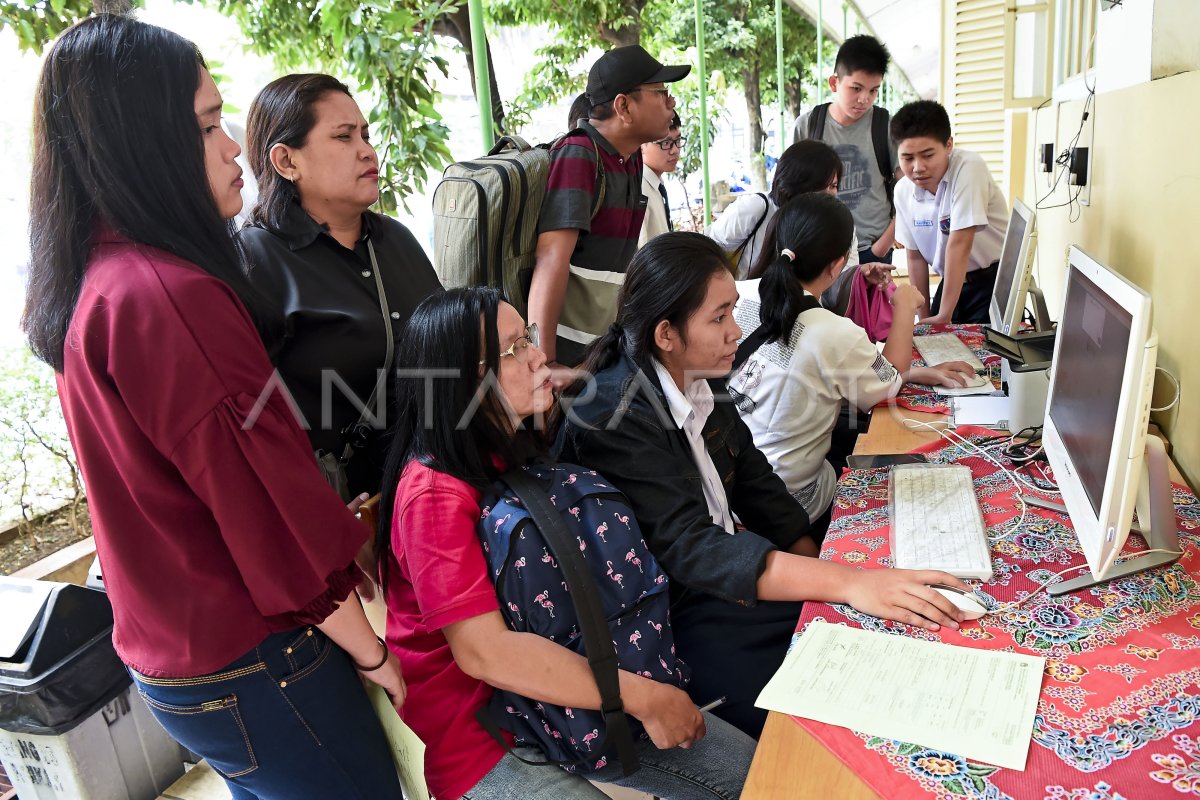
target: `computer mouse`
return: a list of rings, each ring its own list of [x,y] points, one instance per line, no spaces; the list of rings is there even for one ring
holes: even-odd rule
[[[964,619],[969,621],[978,619],[988,613],[988,609],[972,594],[963,592],[959,589],[943,585],[931,585],[930,588],[948,599],[955,607],[963,612]]]

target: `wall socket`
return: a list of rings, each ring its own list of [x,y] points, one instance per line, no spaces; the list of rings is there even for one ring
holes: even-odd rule
[[[1039,161],[1041,172],[1046,173],[1052,173],[1054,162],[1054,143],[1042,143],[1040,146]]]
[[[1085,147],[1076,147],[1071,149],[1068,168],[1070,175],[1069,181],[1070,185],[1083,187],[1088,185],[1089,170],[1088,166],[1089,158],[1089,148]]]
[[[1095,125],[1095,109],[1081,120],[1079,134],[1069,154],[1068,167],[1070,185],[1077,188],[1067,190],[1077,195],[1078,201],[1082,206],[1090,206],[1092,190],[1095,183],[1094,171],[1096,158],[1094,145]]]

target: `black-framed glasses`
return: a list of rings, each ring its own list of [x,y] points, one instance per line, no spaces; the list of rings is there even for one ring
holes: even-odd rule
[[[672,138],[666,138],[657,141],[653,143],[657,145],[664,151],[669,151],[675,147],[681,149],[687,144],[687,138],[683,136]]]
[[[499,358],[510,357],[514,357],[532,347],[536,348],[540,346],[540,337],[537,323],[531,323],[525,330],[524,334],[516,339],[510,346],[498,354]],[[478,365],[483,366],[486,362],[481,360]]]

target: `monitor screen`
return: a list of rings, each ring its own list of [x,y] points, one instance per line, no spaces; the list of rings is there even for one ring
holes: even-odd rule
[[[1095,514],[1100,515],[1114,439],[1132,328],[1132,314],[1080,271],[1071,269],[1062,317],[1058,329],[1059,347],[1055,355],[1056,379],[1048,410]]]
[[[1010,217],[996,276],[994,295],[997,308],[1001,314],[1007,309],[1018,267],[1027,224],[1027,219],[1014,207]]]
[[[1032,258],[1035,251],[1035,218],[1033,212],[1018,199],[1014,199],[1009,221],[997,267],[994,287],[989,307],[989,320],[991,327],[1005,334],[1017,335],[1020,330],[1025,308],[1026,295],[1031,280]]]

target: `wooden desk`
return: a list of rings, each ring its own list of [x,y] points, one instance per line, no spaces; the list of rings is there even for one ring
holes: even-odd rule
[[[786,715],[771,711],[756,752],[742,797],[746,800],[871,800],[880,796],[803,728]],[[930,422],[946,420],[945,415],[914,412],[892,407],[880,407],[873,412],[869,429],[859,437],[854,452],[867,455],[905,452],[938,439],[938,434],[927,429],[910,429],[901,422],[906,418]],[[1181,483],[1185,482],[1175,465],[1171,462],[1171,480]]]
[[[879,797],[845,765],[791,718],[778,712],[770,712],[756,751],[743,795],[744,800],[874,800]],[[858,437],[853,453],[868,455],[906,452],[939,438],[935,432],[923,428],[909,429],[900,421],[906,418],[928,422],[945,421],[946,415],[917,412],[889,406],[877,408],[872,414],[868,430]]]

